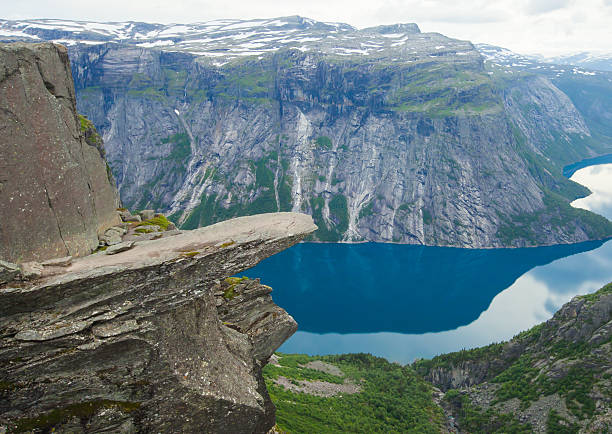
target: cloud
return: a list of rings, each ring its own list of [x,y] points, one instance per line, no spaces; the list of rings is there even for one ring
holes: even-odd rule
[[[562,9],[570,5],[571,1],[569,0],[528,0],[525,6],[525,11],[529,14],[535,15],[550,12],[555,10]],[[610,0],[604,0],[607,1],[612,1]]]
[[[507,20],[507,11],[499,7],[498,4],[483,0],[457,0],[451,3],[443,0],[378,0],[376,9],[371,14],[370,19],[375,19],[391,23],[402,21],[422,22],[459,23],[473,24],[498,22]],[[364,0],[354,0],[358,2]]]

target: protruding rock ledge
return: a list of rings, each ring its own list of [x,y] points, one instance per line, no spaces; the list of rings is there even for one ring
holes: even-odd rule
[[[240,295],[221,307],[214,297],[223,280],[296,243],[316,228],[310,216],[290,213],[275,213],[239,218],[162,239],[138,242],[130,249],[110,256],[102,253],[74,259],[70,265],[62,267],[45,267],[42,278],[27,282],[11,282],[0,288],[0,382],[12,385],[5,393],[5,405],[0,406],[0,425],[10,429],[34,426],[48,430],[49,413],[62,414],[61,420],[54,425],[58,431],[68,431],[81,423],[100,430],[182,432],[267,432],[274,424],[274,411],[260,372],[269,355],[296,330],[295,320],[271,301],[268,288],[254,281],[236,289]],[[96,410],[85,416],[75,410],[80,404]]]

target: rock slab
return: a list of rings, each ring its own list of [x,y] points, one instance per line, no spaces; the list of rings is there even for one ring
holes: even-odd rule
[[[267,393],[261,370],[274,350],[296,330],[296,322],[270,299],[270,289],[256,281],[243,281],[233,289],[236,295],[218,303],[218,294],[227,278],[296,243],[316,229],[310,216],[291,213],[276,213],[239,218],[162,239],[139,242],[129,250],[111,255],[97,254],[75,259],[59,272],[33,281],[0,285],[0,407],[0,431],[111,432],[200,432],[267,433],[275,424],[274,407]]]
[[[65,256],[81,256],[89,253],[97,246],[99,231],[120,222],[117,214],[118,196],[105,162],[97,148],[86,142],[76,110],[75,94],[66,47],[49,43],[35,44],[0,44],[0,161],[0,235],[0,259],[12,262],[36,261]]]

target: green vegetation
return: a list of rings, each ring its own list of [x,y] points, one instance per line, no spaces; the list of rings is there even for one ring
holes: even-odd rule
[[[151,228],[144,227],[140,227],[135,229],[135,232],[143,234],[144,233],[150,233],[155,231]]]
[[[340,233],[344,233],[348,228],[348,222],[349,218],[348,211],[347,200],[345,196],[340,194],[336,194],[330,201],[329,204],[330,214],[336,217],[337,221],[336,229]]]
[[[561,417],[555,409],[551,409],[549,413],[546,425],[547,432],[553,434],[579,434],[580,427],[578,424],[572,423]]]
[[[160,215],[154,217],[150,219],[138,223],[138,226],[156,225],[160,227],[164,231],[168,229],[170,222],[164,215],[160,214]]]
[[[588,151],[584,150],[575,154],[575,160],[566,160],[568,149],[572,149],[576,147],[573,142],[570,147],[566,139],[558,138],[552,141],[556,144],[554,148],[549,149],[546,157],[535,153],[531,147],[527,144],[527,139],[516,125],[511,124],[515,148],[517,152],[527,165],[527,168],[533,178],[538,181],[543,188],[557,194],[570,201],[586,196],[590,193],[587,188],[564,177],[562,173],[562,165],[572,161],[580,160],[584,155],[588,155]]]
[[[224,288],[223,293],[223,297],[227,300],[231,300],[238,295],[235,291],[236,285],[244,281],[248,281],[248,277],[229,277],[223,280],[223,284]]]
[[[304,433],[337,433],[344,432],[367,433],[438,433],[441,429],[444,417],[439,407],[433,402],[431,386],[424,382],[411,368],[388,362],[384,359],[365,354],[356,354],[316,357],[280,354],[279,367],[268,364],[264,369],[264,375],[270,395],[277,409],[277,423],[280,428],[293,434]],[[292,382],[317,380],[337,384],[351,382],[360,386],[362,390],[354,394],[345,394],[328,397],[321,397],[303,393],[291,392],[273,382],[280,376],[287,378]],[[301,367],[307,363],[316,360],[320,360],[338,367],[345,375],[339,376],[317,370]]]
[[[95,146],[98,150],[103,158],[105,158],[105,152],[102,138],[97,131],[93,123],[84,115],[78,114],[78,116],[81,134],[83,135],[87,143],[91,146]],[[107,175],[109,180],[112,180],[112,173],[108,165],[105,161],[106,165]]]
[[[316,139],[315,144],[320,148],[331,150],[332,148],[332,142],[330,138],[326,136],[321,136]]]
[[[533,213],[525,213],[514,215],[509,217],[501,216],[503,223],[498,226],[497,237],[506,245],[510,245],[516,240],[524,240],[527,244],[532,245],[545,242],[541,227],[547,225],[560,228],[566,227],[572,233],[574,224],[582,227],[590,239],[601,239],[612,236],[612,223],[604,217],[585,210],[572,207],[566,199],[555,193],[546,190],[543,199],[545,207]]]
[[[432,224],[433,220],[433,218],[429,210],[425,208],[422,209],[423,222],[425,225],[429,225]]]
[[[183,69],[177,70],[170,69],[164,68],[162,72],[164,76],[164,87],[169,95],[182,95],[184,91],[187,78],[187,71]]]
[[[500,357],[505,343],[494,343],[487,346],[467,350],[463,350],[434,357],[433,359],[421,359],[414,362],[413,366],[420,375],[427,375],[433,368],[450,368],[454,366],[458,366],[464,362],[474,360],[490,362]]]
[[[362,218],[375,214],[374,213],[373,209],[374,205],[374,201],[370,201],[360,210],[359,217]]]
[[[280,206],[280,211],[291,211],[292,207],[292,198],[291,193],[292,183],[292,179],[288,174],[283,174],[281,179],[279,181],[278,190]]]
[[[66,422],[75,417],[79,419],[84,424],[93,416],[99,412],[106,409],[115,409],[125,413],[130,413],[139,409],[141,403],[135,402],[116,401],[106,400],[97,400],[73,404],[60,409],[56,409],[32,418],[23,418],[16,421],[15,432],[27,432],[31,431],[44,432],[54,431],[53,427]]]
[[[128,89],[127,95],[134,97],[141,97],[148,98],[161,101],[165,101],[165,97],[166,97],[165,93],[161,90],[157,88],[151,87],[143,89]]]
[[[164,160],[169,160],[181,165],[184,165],[189,157],[191,156],[191,143],[188,134],[184,133],[178,133],[166,138],[161,141],[161,144],[172,144],[173,146],[172,150],[169,155],[164,158]]]
[[[446,394],[444,399],[452,406],[458,416],[459,423],[463,431],[477,433],[522,434],[522,433],[529,434],[533,432],[531,425],[520,423],[512,414],[500,413],[489,407],[486,411],[472,404],[468,396],[461,394],[455,390],[449,390]]]
[[[493,80],[484,72],[468,71],[446,64],[428,65],[399,74],[395,73],[391,82],[386,88],[374,83],[369,91],[383,95],[390,109],[397,112],[423,113],[432,118],[436,118],[460,115],[476,115],[497,113],[502,110],[501,98]]]
[[[199,254],[201,252],[197,251],[189,251],[187,252],[180,253],[182,254],[180,255],[188,258],[191,258]]]
[[[462,429],[471,432],[523,432],[526,426],[516,425],[511,416],[498,414],[495,406],[513,399],[520,401],[519,410],[524,411],[541,398],[556,395],[563,400],[570,416],[565,417],[554,411],[547,415],[548,433],[578,433],[579,424],[575,421],[591,421],[600,412],[597,408],[597,400],[601,393],[610,393],[609,381],[612,377],[607,371],[609,358],[609,340],[592,342],[587,335],[582,340],[561,339],[555,332],[558,322],[544,323],[516,335],[509,344],[501,343],[439,356],[429,360],[419,360],[412,365],[419,375],[428,376],[434,371],[444,370],[448,371],[458,368],[487,367],[486,377],[481,380],[497,385],[490,408],[485,411],[474,407],[466,394],[479,393],[476,388],[469,392],[449,391],[446,396],[459,420]],[[595,319],[599,314],[597,309],[590,311],[588,306],[603,296],[612,293],[612,284],[608,284],[595,293],[580,297],[588,303],[583,306],[576,327],[580,328],[595,321],[601,322],[602,318]]]
[[[82,133],[86,132],[86,131],[91,129],[95,129],[95,127],[91,121],[85,116],[80,114],[78,114],[79,121],[80,125],[80,129]]]
[[[237,294],[234,289],[234,285],[232,285],[224,290],[223,297],[228,300],[232,300]]]
[[[227,74],[217,82],[212,90],[212,94],[217,97],[226,100],[233,100],[240,99],[246,102],[257,104],[269,104],[273,101],[268,96],[274,84],[274,76],[272,72],[267,71],[263,71],[246,61],[245,63],[234,68],[227,70]]]
[[[593,293],[581,296],[579,297],[589,302],[594,302],[600,299],[601,296],[608,294],[612,294],[612,283],[609,283],[599,290]]]
[[[332,242],[341,240],[343,235],[348,228],[348,209],[346,197],[338,193],[330,200],[329,204],[330,218],[333,223],[331,227],[328,226],[323,218],[322,212],[325,201],[323,197],[316,197],[311,199],[310,203],[313,219],[318,228],[310,237],[321,241]]]

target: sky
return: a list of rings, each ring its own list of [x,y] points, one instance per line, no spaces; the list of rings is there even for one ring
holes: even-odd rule
[[[191,23],[223,18],[249,19],[299,15],[321,21],[344,22],[360,28],[383,24],[414,22],[425,32],[438,32],[451,37],[501,46],[522,54],[541,54],[549,56],[586,51],[612,52],[612,0],[356,0],[222,0],[52,0],[26,0],[14,1],[4,0],[0,19],[52,18],[95,21],[139,21],[163,23]]]

